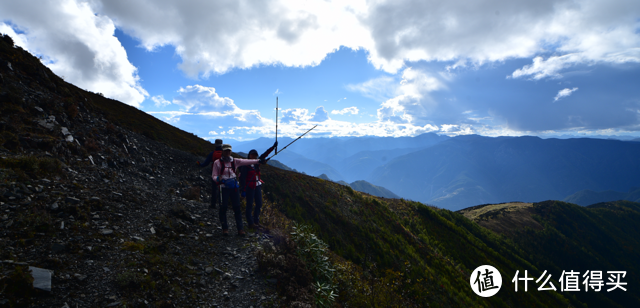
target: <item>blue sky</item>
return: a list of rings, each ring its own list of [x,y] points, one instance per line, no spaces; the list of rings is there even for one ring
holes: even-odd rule
[[[43,58],[43,62],[67,81],[134,106],[180,128],[204,138],[245,140],[274,136],[276,96],[280,101],[279,134],[293,137],[318,124],[311,136],[413,136],[430,131],[447,135],[476,134],[486,135],[589,136],[614,135],[640,138],[640,2],[628,0],[534,1],[435,1],[431,0],[373,1],[168,1],[103,1],[95,0],[33,1],[0,1],[0,32],[12,35],[16,44]]]

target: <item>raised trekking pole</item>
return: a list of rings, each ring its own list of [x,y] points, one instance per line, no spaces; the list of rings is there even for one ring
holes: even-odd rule
[[[276,99],[276,126],[275,139],[277,145],[277,141],[278,123],[278,96]],[[275,154],[279,153],[278,152],[277,146],[276,144],[275,150]]]
[[[270,160],[272,158],[292,144],[303,137],[305,135],[318,126],[319,125],[316,125],[310,129],[291,142],[283,148],[281,150],[270,157],[266,159],[266,161]]]

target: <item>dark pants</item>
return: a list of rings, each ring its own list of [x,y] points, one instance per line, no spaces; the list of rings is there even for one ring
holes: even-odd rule
[[[238,231],[243,230],[243,226],[241,214],[239,195],[237,188],[229,189],[231,188],[222,188],[222,203],[219,210],[219,218],[222,225],[223,231],[228,229],[227,215],[228,201],[231,200],[232,205],[236,222],[237,229]]]
[[[254,189],[246,187],[246,220],[249,225],[255,224],[259,224],[259,217],[262,204],[261,186],[258,186]],[[255,199],[255,208],[252,216],[252,208]]]
[[[211,199],[211,208],[215,208],[218,203],[220,203],[220,196],[219,187],[216,183],[216,182],[212,180],[212,185],[211,194],[212,192]]]

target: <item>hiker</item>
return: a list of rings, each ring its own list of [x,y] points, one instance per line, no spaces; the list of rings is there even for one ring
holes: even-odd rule
[[[240,185],[243,197],[246,197],[246,220],[249,228],[260,227],[259,221],[259,217],[262,204],[262,195],[261,190],[263,182],[260,177],[260,166],[257,164],[251,164],[239,168],[240,172]],[[276,141],[273,146],[266,151],[266,152],[259,156],[260,160],[264,160],[271,153],[278,143]],[[253,149],[248,154],[248,159],[258,159],[258,154],[257,150]],[[255,201],[255,208],[252,215],[253,202]]]
[[[199,167],[203,168],[207,166],[211,163],[213,168],[215,161],[219,159],[222,155],[222,139],[215,139],[215,147],[213,151],[207,155],[206,159],[202,164],[198,161],[196,162]],[[211,203],[209,207],[211,209],[215,209],[218,202],[220,202],[219,184],[214,180],[212,180],[211,189]]]
[[[236,178],[235,169],[242,166],[261,163],[262,164],[266,163],[266,159],[244,159],[231,157],[231,152],[232,146],[225,143],[222,147],[223,152],[221,158],[215,162],[212,172],[212,179],[219,183],[222,194],[222,202],[219,211],[219,218],[222,225],[223,235],[228,236],[228,225],[226,216],[228,200],[230,199],[233,207],[236,224],[239,236],[243,236],[247,233],[243,230],[238,187],[238,183]]]

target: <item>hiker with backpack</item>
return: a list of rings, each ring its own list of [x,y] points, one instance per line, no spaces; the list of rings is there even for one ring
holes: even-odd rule
[[[263,182],[260,177],[260,167],[257,163],[240,167],[240,185],[243,197],[246,197],[246,220],[249,227],[250,228],[260,227],[259,221],[259,217],[262,204],[262,194],[261,190]],[[273,146],[264,153],[258,157],[258,153],[256,149],[249,150],[248,159],[256,159],[265,160],[266,158],[273,150],[277,145],[277,140]],[[253,209],[253,204],[255,201],[255,209]]]
[[[195,163],[201,168],[208,166],[211,162],[213,170],[214,162],[219,159],[222,155],[222,139],[216,139],[214,145],[215,147],[213,151],[207,155],[206,159],[202,164],[198,161]],[[211,202],[209,208],[211,209],[215,209],[217,204],[220,202],[219,184],[213,179],[211,187]]]
[[[256,159],[250,159],[232,158],[231,153],[232,146],[226,143],[222,147],[222,157],[214,162],[212,173],[212,179],[220,184],[220,188],[222,193],[222,202],[219,211],[219,218],[222,225],[223,235],[228,236],[228,224],[226,215],[228,200],[231,200],[239,236],[243,236],[246,234],[243,228],[240,206],[240,202],[239,187],[235,171],[237,167],[254,164],[266,164],[266,158]]]

